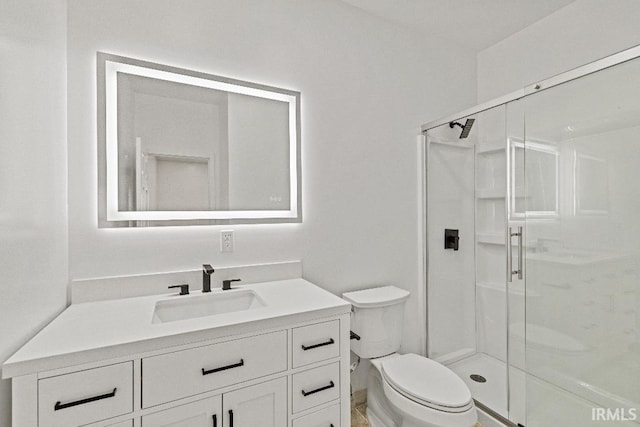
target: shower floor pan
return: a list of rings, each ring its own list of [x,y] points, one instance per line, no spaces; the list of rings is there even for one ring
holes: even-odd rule
[[[525,420],[525,403],[523,393],[526,387],[530,399],[536,400],[530,404],[527,424],[536,427],[554,425],[566,427],[582,427],[593,424],[591,417],[591,407],[622,408],[640,408],[640,403],[614,395],[588,383],[569,378],[564,378],[558,373],[554,374],[554,384],[534,376],[529,376],[529,383],[525,385],[526,377],[522,370],[513,367],[510,372],[512,392],[508,398],[507,372],[505,363],[486,354],[477,353],[447,366],[461,377],[471,391],[473,398],[501,416],[508,419]],[[479,382],[472,379],[471,375],[480,375],[487,381]],[[625,424],[640,425],[640,418]],[[511,410],[511,417],[508,416],[508,400]]]
[[[503,417],[507,418],[507,375],[504,362],[494,358],[485,354],[476,354],[449,365],[448,367],[454,371],[466,384],[469,388],[474,399],[480,402]],[[472,379],[471,375],[480,375],[487,381],[481,382]]]

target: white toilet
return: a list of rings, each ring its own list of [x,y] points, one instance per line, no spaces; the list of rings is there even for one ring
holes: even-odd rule
[[[343,298],[352,304],[351,330],[361,338],[351,340],[351,350],[362,358],[370,359],[372,366],[369,372],[367,384],[367,413],[371,427],[473,427],[477,421],[476,410],[468,387],[456,374],[442,364],[415,354],[401,355],[397,353],[400,347],[404,314],[404,304],[410,295],[407,291],[391,286],[344,293]]]

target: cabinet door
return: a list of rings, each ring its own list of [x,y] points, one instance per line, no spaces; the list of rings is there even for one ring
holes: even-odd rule
[[[142,427],[222,427],[222,421],[221,417],[222,411],[222,400],[221,396],[215,396],[213,397],[159,411],[142,417]]]
[[[286,400],[287,388],[286,377],[270,381],[223,394],[223,407],[225,423],[224,427],[281,427],[287,425],[287,404]]]

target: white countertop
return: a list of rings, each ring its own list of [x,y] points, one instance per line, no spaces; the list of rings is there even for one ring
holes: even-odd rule
[[[179,297],[177,293],[73,304],[69,307],[5,362],[2,370],[3,378],[7,378],[131,355],[189,343],[277,327],[284,327],[305,319],[343,314],[351,312],[349,303],[303,279],[294,279],[237,286],[238,290],[251,289],[265,302],[265,307],[164,323],[152,323],[156,301],[178,298],[185,299],[202,295],[201,291],[194,291],[189,295]],[[212,293],[231,292],[214,289]]]

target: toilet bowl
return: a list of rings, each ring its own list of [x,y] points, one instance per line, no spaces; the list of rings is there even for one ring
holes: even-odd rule
[[[439,363],[415,354],[407,354],[401,355],[396,353],[389,356],[371,360],[372,367],[370,375],[379,376],[379,384],[383,387],[374,387],[368,390],[368,397],[375,401],[386,400],[396,415],[395,427],[467,427],[474,426],[477,420],[475,408],[469,389],[463,381],[449,369]],[[380,427],[392,427],[393,424],[379,424]],[[383,396],[372,396],[381,392]],[[371,427],[377,427],[373,422]]]
[[[404,311],[404,304],[409,295],[407,291],[391,286],[387,286],[342,294],[343,298],[351,303],[353,307],[351,322],[352,329],[361,339],[352,341],[352,350],[362,358],[369,358],[372,366],[369,371],[367,382],[367,413],[371,427],[473,427],[477,421],[476,409],[468,387],[455,373],[440,363],[415,354],[399,354],[400,341]]]

